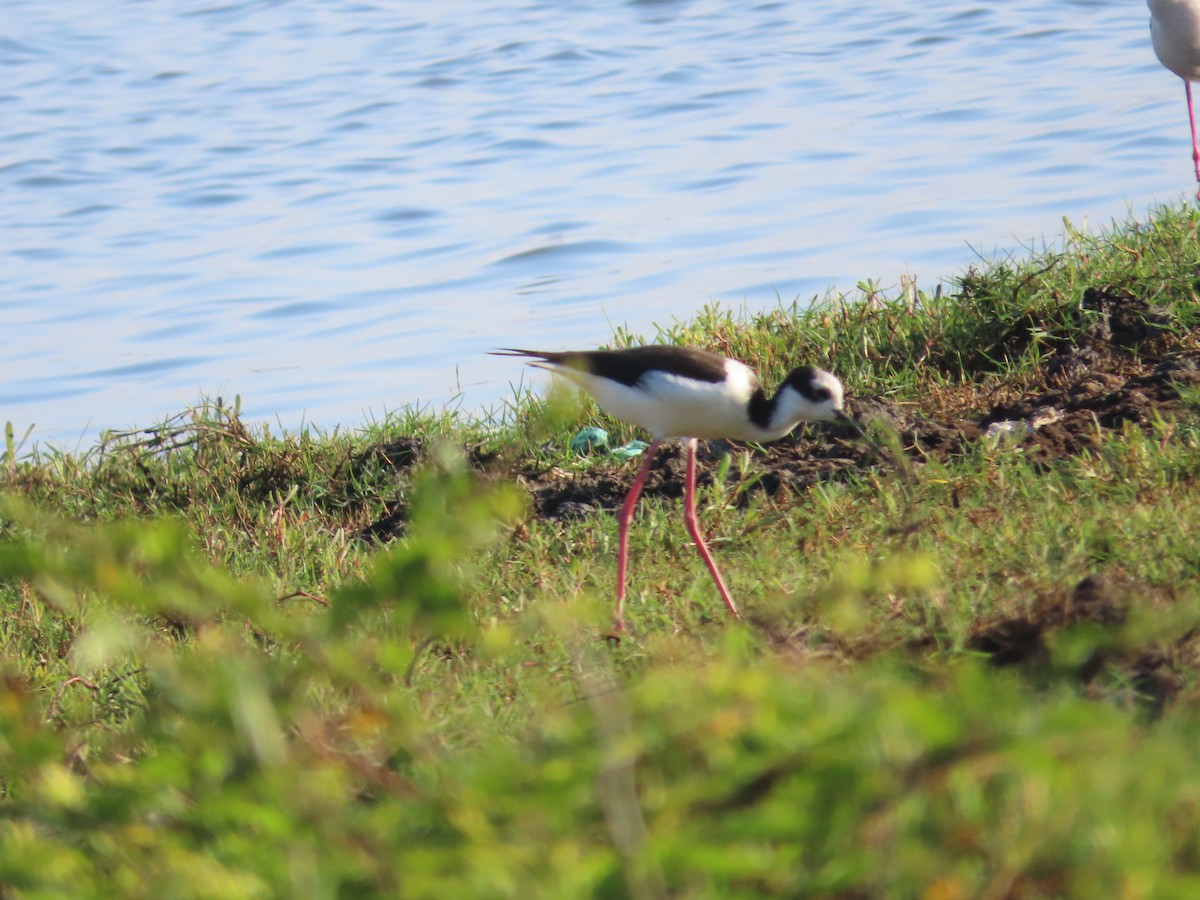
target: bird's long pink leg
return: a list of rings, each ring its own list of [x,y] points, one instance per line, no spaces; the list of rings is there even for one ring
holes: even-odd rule
[[[734,618],[741,619],[740,613],[729,593],[719,570],[706,545],[698,524],[695,508],[695,480],[697,443],[695,438],[688,440],[688,454],[685,487],[685,502],[684,517],[689,532],[701,556],[709,569],[723,600]]]
[[[634,509],[642,491],[653,461],[662,442],[656,439],[651,442],[644,454],[644,459],[628,492],[618,516],[619,538],[617,604],[614,630],[619,633],[625,630],[623,617],[628,551],[628,532]]]
[[[1197,133],[1191,88],[1191,83],[1188,79],[1184,79],[1186,97],[1187,101],[1193,146],[1193,158],[1196,177],[1198,183],[1200,183],[1200,142],[1197,137]],[[1197,191],[1197,199],[1200,200],[1200,190]]]

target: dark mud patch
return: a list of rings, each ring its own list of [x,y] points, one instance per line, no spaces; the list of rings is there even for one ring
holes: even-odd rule
[[[1146,364],[1133,372],[1123,371],[1127,365],[1117,367],[1089,366],[1087,370],[1064,387],[1049,387],[1044,392],[989,411],[979,423],[984,430],[998,422],[1023,422],[1032,424],[1026,441],[1045,458],[1056,458],[1075,454],[1095,446],[1105,433],[1119,430],[1128,423],[1146,427],[1156,418],[1175,416],[1182,411],[1181,389],[1200,389],[1200,370],[1193,356],[1163,362],[1151,368]]]
[[[339,467],[334,480],[345,487],[344,496],[332,495],[337,502],[347,505],[358,497],[356,485],[378,481],[380,477],[395,481],[431,455],[428,442],[416,437],[402,437],[388,442],[370,446],[352,455]],[[383,543],[404,535],[409,519],[407,499],[402,491],[386,502],[383,513],[374,517],[359,533],[359,538],[370,542]],[[469,466],[482,473],[490,473],[500,465],[500,457],[496,451],[478,444],[464,449]]]
[[[1068,673],[1089,696],[1114,699],[1139,708],[1152,718],[1159,716],[1166,704],[1186,687],[1188,674],[1200,663],[1199,630],[1192,628],[1173,641],[1148,645],[1137,642],[1131,644],[1120,633],[1134,602],[1147,602],[1147,589],[1112,576],[1092,574],[1079,581],[1071,591],[1040,597],[1027,613],[980,622],[966,641],[966,648],[987,655],[996,667],[1018,667],[1035,672],[1050,673],[1056,664],[1050,649],[1054,632],[1079,626],[1100,626],[1093,634],[1096,646],[1083,662],[1072,667]]]
[[[1101,574],[1092,574],[1079,581],[1071,591],[1040,597],[1028,613],[979,623],[966,642],[966,648],[988,655],[994,665],[1001,666],[1028,663],[1044,663],[1050,660],[1045,636],[1052,630],[1085,623],[1113,626],[1122,624],[1126,618],[1128,588]]]
[[[1195,334],[1175,332],[1169,314],[1135,297],[1106,289],[1088,288],[1080,305],[1090,321],[1072,341],[1052,341],[1053,351],[1042,361],[1040,389],[1016,400],[984,410],[976,421],[983,434],[995,436],[1008,423],[1016,423],[1018,435],[1029,449],[1048,460],[1076,454],[1095,445],[1108,433],[1130,424],[1147,428],[1155,418],[1185,413],[1184,391],[1200,387],[1200,345]]]
[[[746,488],[738,493],[738,503],[744,505],[754,493],[764,491],[773,496],[790,491],[800,491],[819,481],[838,477],[869,466],[873,455],[871,450],[853,439],[845,429],[836,432],[832,430],[827,436],[813,432],[772,445],[767,453],[756,453],[752,472],[742,472],[739,462],[731,466],[728,478],[731,484],[747,478]],[[536,514],[544,518],[557,519],[583,516],[602,509],[614,509],[622,503],[634,476],[635,465],[602,463],[590,472],[570,472],[560,469],[519,472],[517,478],[530,492]],[[660,449],[651,467],[642,496],[675,499],[683,496],[687,452],[680,443],[668,443]],[[745,449],[723,441],[714,441],[699,445],[697,481],[702,487],[713,482],[717,464],[726,453]]]

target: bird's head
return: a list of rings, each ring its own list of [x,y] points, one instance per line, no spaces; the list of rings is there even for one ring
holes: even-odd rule
[[[803,365],[793,370],[780,387],[780,392],[789,391],[796,418],[816,421],[849,420],[844,410],[844,390],[841,381],[833,374],[825,370]]]

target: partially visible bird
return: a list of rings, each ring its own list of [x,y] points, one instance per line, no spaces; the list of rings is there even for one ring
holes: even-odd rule
[[[836,376],[819,368],[800,366],[788,374],[773,397],[767,397],[754,370],[741,362],[698,348],[664,345],[653,345],[614,350],[551,352],[505,348],[493,354],[532,359],[531,365],[559,374],[587,391],[608,414],[648,430],[653,438],[618,515],[619,540],[615,631],[623,631],[629,524],[660,444],[670,438],[684,438],[688,450],[683,515],[689,532],[731,614],[738,619],[741,615],[704,541],[695,513],[695,480],[697,440],[722,438],[760,442],[773,441],[787,434],[803,421],[842,420],[859,430],[843,409],[843,386]]]
[[[1183,79],[1193,144],[1193,157],[1196,179],[1200,184],[1200,142],[1198,138],[1190,82],[1200,80],[1200,0],[1148,0],[1151,16],[1150,28],[1153,47],[1158,58],[1165,67]],[[1200,189],[1196,195],[1200,200]]]

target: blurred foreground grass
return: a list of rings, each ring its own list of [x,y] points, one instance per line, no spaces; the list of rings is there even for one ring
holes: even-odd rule
[[[1194,396],[1142,426],[1100,428],[1086,451],[1057,460],[982,441],[921,463],[911,484],[882,467],[771,495],[754,488],[768,455],[737,450],[705,492],[704,526],[749,620],[727,623],[670,501],[648,502],[634,531],[633,638],[615,646],[599,639],[610,614],[615,528],[609,515],[550,521],[533,515],[517,479],[547,469],[584,476],[595,463],[568,458],[562,449],[581,415],[521,392],[490,422],[405,413],[360,433],[270,435],[244,425],[236,409],[211,402],[144,433],[113,437],[83,456],[21,449],[12,436],[0,464],[0,892],[5,896],[253,897],[430,896],[1193,897],[1200,891],[1197,646],[1200,617],[1200,437]],[[855,395],[950,417],[1038,389],[1044,356],[1093,334],[1098,317],[1081,299],[1089,288],[1131,295],[1150,303],[1173,359],[1191,360],[1200,312],[1200,217],[1166,208],[1154,220],[1091,237],[1070,231],[1066,249],[970,271],[946,296],[861,286],[860,295],[739,319],[713,308],[659,336],[719,348],[759,365],[768,383],[801,358],[835,369]],[[1127,355],[1165,352],[1152,336]]]

